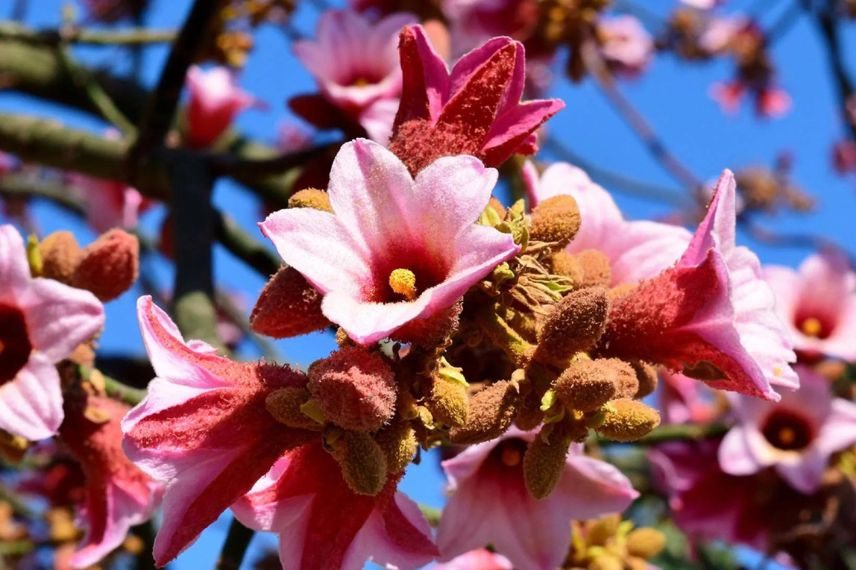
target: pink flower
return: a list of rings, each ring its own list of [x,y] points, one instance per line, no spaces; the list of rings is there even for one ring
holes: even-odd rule
[[[584,456],[579,446],[573,448],[566,461],[566,466],[555,489],[546,499],[533,499],[526,489],[523,476],[522,459],[527,443],[536,436],[513,428],[497,439],[470,447],[454,458],[443,462],[443,468],[450,481],[451,496],[443,512],[437,536],[442,561],[448,561],[464,553],[491,544],[497,552],[507,557],[516,568],[551,570],[561,565],[569,549],[571,540],[570,523],[572,519],[584,519],[624,510],[638,494],[625,476],[610,464]]]
[[[72,398],[66,405],[67,415],[60,429],[60,438],[82,467],[85,477],[85,502],[82,512],[87,534],[69,562],[73,568],[87,568],[95,564],[119,546],[124,541],[131,526],[139,524],[149,519],[160,499],[162,487],[142,472],[129,461],[121,449],[122,435],[119,421],[129,408],[106,397],[86,396],[78,399]],[[94,421],[85,413],[88,409],[106,415],[108,419],[101,423]]]
[[[442,4],[442,10],[450,22],[453,48],[455,54],[462,54],[497,36],[508,36],[521,41],[527,40],[538,24],[539,13],[538,2],[533,0],[446,0]]]
[[[769,84],[759,85],[749,85],[739,80],[728,83],[715,83],[711,89],[711,96],[727,113],[736,113],[743,99],[744,93],[748,90],[754,94],[757,115],[770,118],[777,118],[787,113],[791,107],[791,98],[785,90]]]
[[[707,22],[704,30],[701,34],[698,41],[699,47],[710,54],[717,54],[725,51],[731,46],[737,36],[742,33],[752,34],[760,32],[751,20],[741,15],[735,15],[727,17],[716,17],[710,18]]]
[[[398,477],[392,478],[377,496],[357,495],[348,488],[341,476],[339,467],[320,442],[305,445],[286,454],[253,488],[249,493],[232,507],[236,517],[246,525],[257,530],[272,531],[280,534],[280,558],[284,568],[307,570],[360,570],[368,559],[387,568],[415,569],[429,563],[437,554],[428,525],[416,504],[395,489]]]
[[[104,322],[103,306],[90,292],[69,287],[53,280],[31,277],[27,256],[22,238],[12,226],[3,224],[0,228],[0,306],[0,428],[30,440],[37,440],[49,437],[57,431],[64,417],[61,385],[55,364],[65,358],[80,344],[90,339],[102,329]]]
[[[565,105],[558,99],[521,102],[525,80],[525,52],[523,45],[506,37],[495,38],[462,57],[450,71],[430,44],[422,27],[408,26],[401,32],[400,53],[403,75],[403,86],[401,102],[395,121],[390,147],[415,173],[438,157],[446,155],[473,154],[490,166],[499,166],[514,153],[533,154],[537,148],[533,132]]]
[[[856,142],[848,139],[836,142],[833,147],[832,154],[832,160],[835,171],[842,175],[856,172]]]
[[[344,144],[331,169],[328,193],[334,214],[307,208],[295,208],[272,213],[259,227],[273,241],[284,261],[299,271],[324,296],[322,310],[327,319],[340,325],[357,343],[368,344],[387,337],[409,322],[426,319],[452,306],[470,288],[497,265],[518,253],[511,236],[474,223],[486,205],[497,178],[496,170],[484,167],[477,159],[467,156],[443,157],[426,168],[413,179],[402,162],[384,147],[363,138]]]
[[[583,170],[566,163],[555,163],[546,169],[540,177],[532,163],[528,162],[523,166],[523,177],[531,207],[553,196],[564,194],[574,197],[580,210],[581,228],[566,250],[574,254],[587,249],[595,249],[605,254],[610,260],[613,285],[632,283],[655,276],[675,263],[690,242],[690,233],[682,227],[649,221],[626,221],[607,191],[593,182]]]
[[[227,130],[238,113],[256,104],[255,98],[237,86],[233,75],[227,68],[215,67],[206,71],[198,66],[193,66],[188,70],[187,83],[190,94],[190,98],[187,114],[187,141],[190,146],[197,148],[203,148],[212,144]]]
[[[156,564],[163,566],[182,551],[229,506],[250,490],[284,452],[308,440],[310,433],[291,429],[275,421],[265,408],[265,397],[277,388],[306,384],[305,376],[288,368],[264,363],[237,363],[217,355],[212,347],[200,341],[184,342],[177,328],[163,311],[154,305],[150,297],[141,297],[138,302],[138,320],[148,355],[157,376],[149,385],[146,399],[127,414],[122,423],[125,453],[145,473],[166,485],[163,522],[153,546]]]
[[[294,49],[297,56],[317,80],[323,96],[348,115],[357,116],[378,100],[387,99],[396,100],[400,93],[402,80],[397,48],[397,33],[405,25],[413,21],[414,17],[408,14],[397,14],[388,16],[376,23],[351,10],[331,10],[324,13],[319,20],[316,41],[304,40],[295,43]]]
[[[612,304],[608,326],[601,343],[603,352],[622,358],[648,360],[708,382],[715,388],[736,391],[773,400],[780,398],[771,385],[795,388],[799,380],[788,364],[795,359],[788,336],[774,309],[775,301],[772,290],[763,280],[757,256],[745,247],[737,247],[735,241],[735,181],[732,173],[726,170],[720,178],[707,214],[677,265],[646,281]]]
[[[113,228],[134,229],[138,225],[139,215],[151,204],[136,189],[121,182],[96,178],[78,173],[69,173],[68,179],[81,196],[85,206],[88,224],[98,233],[103,233]]]
[[[776,295],[778,312],[793,340],[796,349],[809,356],[823,355],[848,361],[856,361],[856,276],[844,254],[834,251],[827,251],[808,257],[796,271],[790,268],[779,266],[764,267],[764,276]]]
[[[732,407],[738,423],[726,435],[719,450],[719,460],[723,471],[732,475],[751,475],[771,466],[795,489],[807,495],[819,490],[823,473],[832,454],[856,443],[856,404],[842,398],[833,398],[827,381],[807,367],[799,365],[800,387],[798,391],[786,393],[781,401],[775,404],[736,396],[732,399]]]
[[[628,75],[635,75],[641,73],[649,63],[654,53],[654,41],[636,17],[625,15],[621,16],[605,17],[598,20],[597,25],[598,36],[600,40],[600,49],[607,63]]]
[[[725,0],[681,0],[682,3],[688,6],[703,10],[709,10],[714,8],[725,3]]]
[[[442,563],[434,566],[434,570],[513,570],[513,566],[507,558],[483,548],[479,548],[468,552],[458,556],[446,563]]]

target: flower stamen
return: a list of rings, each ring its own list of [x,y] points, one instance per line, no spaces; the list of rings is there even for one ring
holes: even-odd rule
[[[416,276],[411,270],[403,268],[398,268],[391,272],[389,278],[389,285],[393,292],[402,296],[409,301],[413,301],[418,295],[416,284]]]
[[[820,337],[823,331],[823,324],[817,317],[808,317],[802,321],[800,329],[804,335],[811,337]]]

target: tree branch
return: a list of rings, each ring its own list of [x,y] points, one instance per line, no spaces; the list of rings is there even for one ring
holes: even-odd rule
[[[244,526],[234,517],[230,524],[227,536],[221,551],[219,559],[216,566],[216,570],[238,570],[246,554],[250,541],[254,535],[254,531]]]

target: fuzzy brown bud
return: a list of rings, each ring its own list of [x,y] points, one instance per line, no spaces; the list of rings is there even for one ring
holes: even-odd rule
[[[537,499],[543,499],[550,494],[559,480],[564,469],[569,446],[573,441],[563,423],[548,425],[542,428],[538,435],[529,445],[524,456],[523,467],[525,485],[530,495]]]
[[[568,195],[558,195],[541,202],[533,211],[531,217],[530,238],[539,241],[556,243],[556,249],[561,249],[570,243],[580,228],[581,219],[579,210],[575,199]]]
[[[332,454],[339,464],[345,481],[351,490],[358,494],[372,496],[376,495],[382,490],[386,483],[388,470],[386,455],[381,447],[368,433],[346,431],[340,435],[332,445],[333,450]]]
[[[563,367],[575,353],[591,349],[598,341],[605,330],[609,308],[606,291],[603,287],[593,287],[570,292],[559,302],[545,320],[538,334],[538,345],[533,358],[542,362]]]
[[[597,427],[597,431],[604,436],[612,440],[625,442],[638,440],[652,431],[660,422],[660,417],[657,411],[638,400],[619,399],[609,402],[603,409],[603,420],[601,425]]]
[[[408,421],[395,421],[382,429],[375,435],[375,439],[384,452],[387,462],[388,472],[392,474],[401,473],[409,465],[417,451],[418,444],[415,431]]]
[[[68,231],[58,231],[49,235],[39,243],[38,249],[42,260],[42,276],[67,284],[72,284],[74,273],[83,257],[83,252],[73,234]]]
[[[73,280],[74,286],[91,292],[103,302],[113,300],[129,289],[137,279],[139,271],[139,243],[136,237],[120,229],[112,229],[102,235],[83,250],[83,256],[74,273]]]
[[[310,396],[307,390],[302,387],[289,386],[270,393],[265,400],[265,406],[267,410],[276,421],[290,427],[301,429],[320,429],[320,424],[305,414],[301,409],[309,400]]]
[[[275,338],[285,338],[305,334],[325,327],[330,323],[321,312],[321,296],[298,271],[289,267],[282,267],[266,284],[250,316],[250,326],[254,332]]]
[[[610,360],[599,359],[597,360],[580,360],[571,363],[558,378],[554,386],[556,396],[566,408],[588,412],[595,411],[607,402],[615,397],[616,389],[616,384]]]
[[[466,423],[469,411],[468,387],[466,383],[439,373],[435,376],[430,395],[426,398],[425,405],[431,413],[434,419],[448,426],[460,427]]]
[[[640,399],[654,392],[658,383],[658,376],[656,367],[648,363],[640,361],[632,361],[630,363],[635,372],[638,384],[638,389],[635,395],[635,399]]]
[[[375,431],[388,422],[394,414],[397,391],[394,373],[384,358],[379,353],[369,351],[359,347],[348,347],[340,349],[327,358],[316,362],[309,369],[309,391],[317,401],[326,419],[343,428],[358,431]]]
[[[516,414],[520,399],[518,386],[514,383],[509,381],[500,381],[490,385],[471,396],[467,421],[463,426],[453,427],[450,431],[450,438],[453,442],[466,444],[483,442],[498,437],[510,426]]]
[[[584,277],[583,268],[574,255],[564,250],[560,250],[553,254],[550,261],[552,273],[569,278],[574,284],[578,284],[582,282]]]
[[[658,555],[664,549],[666,542],[666,538],[664,534],[656,529],[648,527],[634,529],[627,537],[627,550],[630,555],[645,559],[649,559]]]
[[[605,254],[598,250],[590,249],[586,249],[575,254],[574,258],[579,266],[582,275],[581,280],[577,283],[579,287],[609,286],[612,278],[610,260]]]
[[[333,212],[327,192],[316,188],[307,188],[298,191],[288,199],[288,207],[293,208],[310,208],[331,213]]]

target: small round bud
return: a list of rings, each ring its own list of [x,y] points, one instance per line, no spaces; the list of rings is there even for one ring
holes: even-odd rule
[[[538,335],[538,345],[533,358],[545,363],[563,367],[575,353],[591,349],[598,341],[606,328],[609,306],[605,288],[593,287],[570,292],[559,302],[545,320]]]
[[[500,436],[511,424],[516,414],[520,398],[517,384],[509,381],[499,381],[490,385],[471,396],[467,421],[463,426],[453,427],[450,431],[450,438],[453,442],[466,444],[483,442]]]
[[[394,374],[388,363],[379,353],[369,351],[359,347],[348,347],[340,349],[327,358],[316,362],[309,369],[309,391],[320,406],[326,419],[343,428],[358,431],[375,431],[390,420],[394,414],[397,390]]]
[[[598,250],[591,249],[587,249],[579,252],[574,256],[582,274],[581,280],[578,283],[578,287],[609,286],[612,278],[610,260],[605,254]]]
[[[581,221],[578,207],[574,197],[567,195],[557,195],[542,202],[532,211],[531,220],[530,237],[535,240],[546,242],[553,242],[557,244],[556,249],[563,248],[569,244],[579,230]]]
[[[101,235],[95,242],[84,248],[82,258],[75,270],[73,278],[73,285],[91,292],[102,301],[111,301],[130,289],[136,280],[139,272],[139,243],[136,237],[120,229],[113,229]]]
[[[596,428],[598,432],[609,439],[626,442],[638,440],[652,431],[660,422],[660,417],[657,411],[638,400],[618,399],[610,402],[603,407],[603,420],[601,425]]]
[[[556,397],[569,409],[590,412],[598,410],[602,405],[614,398],[616,391],[616,384],[611,364],[608,360],[602,359],[595,360],[580,360],[571,363],[558,378],[554,386]]]
[[[39,243],[38,249],[42,260],[41,276],[67,284],[71,284],[76,269],[83,257],[83,253],[73,234],[68,231],[58,231],[49,235]]]
[[[331,213],[333,212],[327,192],[316,188],[307,188],[298,191],[288,199],[288,208],[310,208]]]
[[[574,284],[582,283],[584,279],[584,274],[583,267],[574,255],[564,250],[559,250],[551,256],[550,263],[554,274],[570,278]]]
[[[469,404],[468,387],[466,383],[437,374],[434,378],[431,392],[426,400],[425,405],[431,413],[435,421],[446,425],[459,427],[466,423],[469,411]]]
[[[322,426],[303,412],[301,407],[307,403],[310,397],[308,391],[302,387],[294,387],[290,386],[276,390],[268,395],[265,400],[265,408],[276,421],[290,427],[301,429],[318,429]]]
[[[559,480],[564,469],[569,446],[572,440],[568,435],[561,424],[553,424],[542,428],[538,436],[528,445],[524,458],[523,465],[524,479],[527,489],[531,496],[537,499],[543,499],[550,494]]]
[[[631,361],[630,363],[636,374],[638,385],[638,389],[634,397],[637,399],[643,398],[654,392],[658,383],[658,378],[657,369],[651,364],[641,361]]]
[[[262,291],[250,317],[250,326],[254,332],[275,338],[284,338],[296,336],[324,328],[330,323],[321,312],[321,296],[298,271],[289,267],[283,267],[271,278]]]
[[[353,492],[362,495],[375,496],[382,490],[386,483],[388,470],[386,455],[381,447],[368,433],[346,431],[334,442],[332,454],[339,464],[341,469],[343,478]]]
[[[665,534],[656,529],[648,527],[634,529],[627,537],[627,550],[630,555],[639,557],[645,559],[649,559],[658,555],[664,549],[666,542]]]
[[[607,368],[612,379],[616,387],[616,399],[628,398],[633,399],[636,395],[639,389],[639,383],[635,371],[631,365],[624,361],[616,358],[603,359],[603,365]]]

